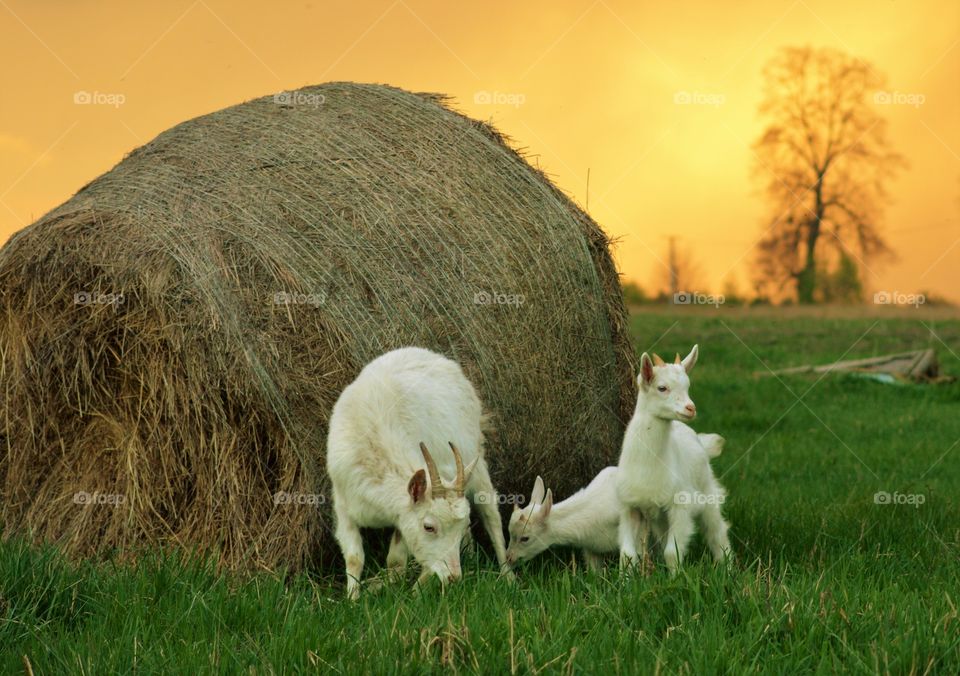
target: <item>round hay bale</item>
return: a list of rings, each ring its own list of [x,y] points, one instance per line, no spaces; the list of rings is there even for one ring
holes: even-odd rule
[[[171,545],[201,549],[230,567],[300,567],[320,553],[334,551],[323,459],[328,415],[340,391],[371,358],[402,345],[421,345],[457,359],[478,388],[495,428],[487,443],[494,482],[503,493],[526,493],[538,472],[563,496],[615,458],[634,400],[634,355],[628,342],[620,288],[605,236],[597,224],[511,149],[494,129],[451,110],[442,97],[375,85],[332,83],[259,99],[181,123],[132,153],[65,203],[12,237],[0,252],[0,336],[4,450],[0,462],[3,531],[59,542],[75,556]]]

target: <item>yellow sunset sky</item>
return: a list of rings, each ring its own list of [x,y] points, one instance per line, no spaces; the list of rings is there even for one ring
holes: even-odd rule
[[[491,121],[583,206],[590,169],[589,213],[619,242],[614,254],[625,277],[649,287],[664,259],[668,236],[675,234],[700,264],[705,292],[719,291],[730,277],[747,291],[753,257],[768,211],[751,172],[751,144],[763,129],[758,113],[764,63],[783,45],[833,47],[865,59],[888,78],[887,90],[906,102],[875,106],[889,121],[889,139],[910,165],[889,185],[892,199],[881,228],[899,260],[868,264],[863,274],[867,290],[928,291],[960,303],[960,3],[953,1],[888,2],[784,1],[708,2],[593,1],[456,3],[415,0],[336,2],[163,1],[0,0],[0,242],[71,196],[78,188],[116,164],[127,152],[180,121],[262,95],[333,80],[387,83],[412,90],[447,93],[467,115]],[[75,104],[77,92],[90,92],[95,103]]]

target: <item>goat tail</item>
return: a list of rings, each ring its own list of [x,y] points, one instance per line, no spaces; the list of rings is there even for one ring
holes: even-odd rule
[[[697,434],[699,441],[709,457],[718,457],[722,452],[724,446],[725,440],[723,437],[717,434]]]

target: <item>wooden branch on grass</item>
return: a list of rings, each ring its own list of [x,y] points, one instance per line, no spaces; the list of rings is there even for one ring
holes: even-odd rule
[[[871,373],[886,373],[901,379],[920,381],[939,380],[939,366],[935,350],[929,349],[918,350],[862,359],[839,361],[823,365],[806,365],[770,371],[756,371],[754,376],[789,375],[809,373],[852,372]]]

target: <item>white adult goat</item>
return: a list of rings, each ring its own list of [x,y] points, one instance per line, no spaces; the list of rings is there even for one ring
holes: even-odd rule
[[[360,527],[395,528],[386,561],[391,573],[404,569],[410,553],[422,565],[421,583],[433,572],[444,582],[460,578],[460,545],[469,525],[470,502],[479,493],[485,498],[475,502],[502,569],[506,569],[504,539],[496,495],[483,455],[482,406],[474,389],[457,363],[423,348],[409,347],[388,352],[369,363],[339,397],[331,414],[327,444],[327,470],[332,483],[337,539],[345,559],[348,597],[357,598],[364,556]],[[442,453],[437,464],[428,449],[444,449],[449,445],[452,453]],[[442,477],[456,477],[446,482]]]
[[[663,546],[664,559],[671,574],[675,574],[695,530],[694,517],[700,518],[708,547],[716,560],[721,560],[730,554],[728,528],[720,509],[726,493],[714,476],[709,461],[710,455],[718,455],[722,447],[722,438],[705,434],[702,442],[694,431],[682,422],[695,419],[696,408],[689,396],[689,374],[697,360],[699,347],[695,345],[687,358],[668,365],[655,356],[656,364],[646,352],[641,357],[638,398],[634,414],[627,428],[618,465],[617,493],[623,508],[619,528],[621,566],[636,563],[638,550],[646,557],[648,536],[651,526]]]

